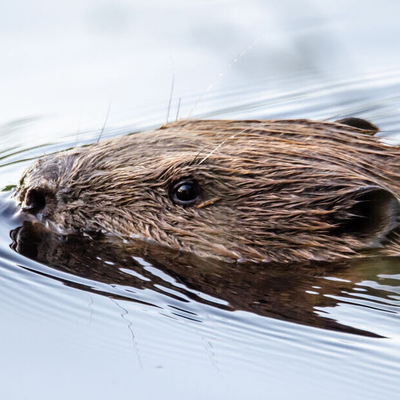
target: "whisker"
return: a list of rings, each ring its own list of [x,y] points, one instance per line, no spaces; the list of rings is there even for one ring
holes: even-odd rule
[[[78,131],[77,129],[76,141],[74,147],[77,147],[79,139],[80,129],[81,129],[81,125],[82,111],[79,116]]]
[[[268,33],[266,31],[244,50],[240,53],[222,69],[207,88],[197,99],[195,103],[189,113],[186,119],[190,119],[193,112],[196,107],[207,93],[208,93],[229,68],[241,58],[255,46],[259,43],[261,39],[265,37]]]
[[[237,136],[249,130],[247,129],[245,129],[232,135],[226,139],[218,145],[208,154],[196,165],[200,165],[205,161],[214,153],[217,151],[225,144],[230,140],[235,138]],[[198,156],[197,154],[196,157]]]
[[[237,134],[236,134],[226,139],[221,143],[218,145],[209,153],[197,164],[200,165],[205,161],[214,153],[220,149],[229,139],[233,139]]]
[[[176,116],[176,120],[174,121],[178,121],[180,108],[181,98],[182,97],[179,97],[177,111]]]
[[[109,102],[107,114],[101,131],[99,136],[97,140],[97,144],[99,142],[101,138],[104,131],[105,127],[107,123],[110,112],[111,106],[112,101],[110,100]]]
[[[170,54],[172,66],[172,77],[170,94],[169,99],[167,113],[166,119],[166,123],[164,124],[168,124],[169,117],[171,105],[173,93],[174,88],[175,74],[175,67],[171,51]]]

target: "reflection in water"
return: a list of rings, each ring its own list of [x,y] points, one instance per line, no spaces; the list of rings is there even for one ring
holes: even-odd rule
[[[192,300],[230,311],[239,310],[251,312],[259,315],[327,329],[372,336],[382,336],[380,327],[366,323],[363,328],[335,319],[335,308],[348,304],[398,315],[400,308],[400,278],[400,260],[396,258],[370,259],[332,264],[283,265],[271,264],[231,264],[219,261],[201,259],[193,255],[180,253],[142,242],[125,244],[117,238],[104,237],[58,236],[48,231],[40,224],[25,221],[23,225],[11,232],[12,248],[22,255],[70,275],[56,278],[68,285],[89,291],[97,292],[96,283],[105,283],[120,290],[106,293],[115,298],[127,299],[149,304],[149,295],[143,295],[146,288],[178,301],[170,305],[187,318],[196,320],[202,317],[190,313],[184,305]],[[90,284],[84,283],[78,278],[88,279]],[[24,268],[31,269],[28,263]],[[385,276],[384,282],[379,281]],[[51,269],[48,275],[52,276]]]

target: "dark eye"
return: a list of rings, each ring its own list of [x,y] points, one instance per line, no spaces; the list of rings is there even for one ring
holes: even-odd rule
[[[173,189],[171,195],[173,201],[177,204],[186,206],[187,205],[191,205],[197,202],[200,198],[200,190],[196,181],[189,180],[179,182],[173,186]]]

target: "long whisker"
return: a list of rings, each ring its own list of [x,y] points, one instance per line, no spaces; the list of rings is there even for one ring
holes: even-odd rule
[[[99,142],[101,138],[107,123],[110,112],[111,106],[112,101],[110,100],[109,102],[107,114],[101,131],[99,136],[97,140],[97,144]]]
[[[226,139],[216,147],[201,160],[198,164],[199,165],[200,165],[207,160],[210,156],[221,148],[230,138],[234,138],[235,135],[234,135],[229,138]]]
[[[230,136],[218,145],[209,153],[196,165],[200,165],[205,161],[214,153],[217,151],[230,140],[233,139],[239,135],[249,130],[250,129],[245,129],[241,131],[234,134]],[[195,160],[196,159],[200,153],[200,151],[196,156]]]
[[[169,99],[167,112],[166,123],[164,124],[168,124],[169,117],[171,105],[173,93],[174,88],[175,74],[175,67],[174,62],[172,57],[172,53],[170,53],[172,66],[172,74],[171,87]]]
[[[181,101],[181,97],[179,97],[177,111],[176,116],[176,120],[174,121],[178,121],[180,108]]]
[[[258,38],[250,45],[244,50],[240,53],[230,62],[224,67],[214,79],[204,92],[198,97],[195,103],[189,113],[186,119],[190,119],[193,112],[196,107],[207,93],[211,90],[216,83],[224,74],[229,68],[248,52],[255,46],[259,43],[262,38],[268,34],[264,33]]]
[[[76,139],[74,147],[77,147],[79,139],[79,137],[81,126],[82,112],[80,112],[79,119],[78,128],[76,136]]]

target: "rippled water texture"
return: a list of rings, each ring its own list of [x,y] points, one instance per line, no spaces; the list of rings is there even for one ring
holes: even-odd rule
[[[25,167],[42,155],[94,142],[100,137],[109,137],[152,128],[165,122],[172,87],[169,121],[189,116],[208,118],[304,118],[333,120],[350,116],[365,117],[380,127],[383,139],[392,143],[400,143],[400,28],[398,22],[400,3],[384,0],[379,2],[337,1],[208,1],[192,2],[152,1],[75,1],[56,3],[44,0],[16,2],[1,6],[0,23],[2,61],[0,71],[2,78],[0,128],[0,355],[0,399],[102,399],[126,397],[145,399],[394,399],[400,398],[400,260],[395,258],[334,265],[316,265],[295,267],[232,265],[182,257],[151,247],[139,247],[134,255],[125,253],[118,242],[71,237],[67,239],[49,233],[36,223],[24,222],[10,196]]]

